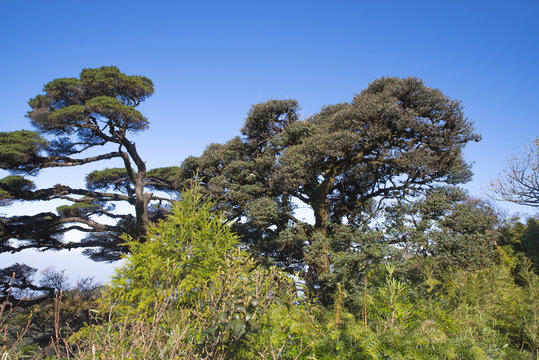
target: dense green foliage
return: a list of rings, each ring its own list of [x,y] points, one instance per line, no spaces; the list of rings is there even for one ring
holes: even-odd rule
[[[349,276],[346,287],[337,282],[334,304],[327,306],[311,299],[308,289],[277,269],[264,267],[243,250],[238,249],[239,240],[224,215],[213,211],[214,203],[204,199],[196,186],[183,194],[166,219],[148,228],[148,241],[141,243],[127,236],[127,244],[132,250],[92,314],[92,323],[66,339],[65,330],[60,331],[60,339],[53,337],[52,346],[41,350],[27,341],[8,351],[12,343],[5,343],[4,354],[56,354],[56,358],[92,359],[97,356],[114,359],[180,358],[195,359],[536,359],[539,348],[539,280],[530,257],[530,245],[537,246],[538,219],[529,219],[526,224],[511,220],[488,232],[498,240],[488,261],[474,253],[455,263],[450,255],[439,255],[449,250],[412,251],[422,242],[409,240],[414,246],[404,250],[389,243],[385,252],[371,253],[383,257],[369,267],[368,276]],[[407,219],[418,216],[417,226],[426,223],[441,232],[466,229],[476,246],[474,229],[492,224],[493,213],[482,202],[457,200],[463,192],[439,190],[411,205],[414,210]],[[11,329],[23,328],[28,316],[20,313],[0,320]],[[75,302],[70,301],[65,304],[63,319],[77,321]],[[420,236],[410,224],[399,229],[399,234],[409,239]],[[44,306],[40,311],[51,319],[51,309]],[[426,230],[435,239],[439,238],[438,232]]]
[[[499,231],[500,220],[491,205],[484,201],[469,198],[461,189],[445,187],[446,188],[435,188],[427,192],[425,197],[412,203],[402,203],[391,206],[386,209],[386,216],[388,233],[393,243],[403,246],[405,253],[435,263],[437,267],[443,271],[456,268],[469,269],[479,269],[494,264],[496,252],[496,244],[500,236]]]
[[[211,196],[218,201],[219,208],[226,211],[230,219],[239,219],[236,229],[250,249],[267,260],[296,271],[302,269],[306,271],[304,278],[311,291],[325,304],[330,304],[336,284],[331,282],[331,271],[344,256],[355,263],[363,261],[354,259],[363,243],[357,240],[387,202],[421,195],[425,190],[440,184],[456,184],[468,181],[472,173],[462,157],[462,149],[468,142],[480,140],[470,122],[465,118],[460,103],[447,97],[439,90],[427,87],[417,78],[382,78],[373,82],[349,103],[326,106],[318,113],[303,120],[298,119],[299,106],[295,100],[272,100],[252,107],[241,130],[243,137],[237,137],[224,144],[211,144],[200,157],[187,158],[182,165],[186,182],[196,174]],[[306,204],[313,212],[314,224],[309,224],[295,217],[298,204]]]
[[[10,169],[17,172],[31,172],[35,171],[35,164],[40,162],[40,152],[47,146],[47,142],[38,133],[24,130],[11,132],[8,133],[4,132],[0,132],[0,168],[5,169]]]
[[[167,219],[149,227],[146,242],[141,243],[128,236],[126,246],[130,247],[130,254],[113,279],[102,304],[117,325],[133,320],[124,331],[130,331],[129,335],[120,331],[103,334],[107,326],[90,327],[77,335],[78,341],[84,342],[96,338],[107,338],[107,343],[98,347],[99,353],[108,358],[119,355],[104,347],[116,342],[126,346],[137,343],[136,325],[144,326],[158,322],[160,332],[178,334],[178,339],[159,339],[170,345],[169,341],[180,341],[172,347],[161,349],[157,343],[149,349],[140,348],[132,349],[130,354],[138,353],[142,358],[155,358],[160,350],[166,353],[160,357],[170,358],[181,355],[213,359],[234,358],[243,350],[251,333],[267,325],[262,316],[270,308],[279,302],[286,301],[290,306],[294,287],[290,279],[276,269],[265,269],[257,266],[249,254],[237,248],[238,239],[222,215],[212,211],[213,203],[204,200],[195,187],[183,193],[181,199],[173,205]]]

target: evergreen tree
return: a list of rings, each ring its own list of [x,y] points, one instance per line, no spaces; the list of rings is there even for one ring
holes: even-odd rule
[[[421,198],[413,202],[402,202],[386,208],[385,214],[387,234],[390,243],[398,245],[401,260],[413,260],[408,262],[408,267],[418,269],[423,268],[426,262],[443,272],[457,269],[476,270],[485,268],[493,265],[497,258],[497,245],[501,237],[502,223],[492,206],[487,202],[469,197],[464,190],[454,187],[442,187],[431,189]]]
[[[58,199],[66,200],[66,204],[57,208],[55,212],[44,212],[33,215],[0,218],[0,252],[17,252],[31,247],[42,250],[55,249],[87,248],[86,253],[96,260],[117,260],[122,249],[118,246],[120,234],[127,233],[137,238],[143,237],[149,222],[161,216],[166,207],[162,202],[170,201],[170,197],[161,197],[148,190],[174,191],[172,176],[180,170],[176,167],[148,170],[130,136],[148,128],[149,122],[136,107],[154,93],[153,81],[145,77],[124,75],[117,67],[110,66],[93,69],[83,69],[79,78],[58,78],[44,85],[43,93],[28,101],[31,108],[27,116],[37,131],[24,130],[0,133],[0,168],[9,171],[13,174],[0,180],[0,205],[5,206],[17,201],[48,201]],[[74,188],[64,184],[58,184],[50,188],[38,189],[26,175],[37,175],[40,170],[46,168],[73,167],[111,159],[120,159],[124,166],[120,168],[106,168],[92,172],[86,176],[86,188]],[[81,241],[65,242],[62,235],[71,230],[79,230],[89,235]],[[115,205],[122,202],[133,206],[135,214],[114,212]],[[113,221],[99,221],[107,218]]]
[[[439,90],[426,87],[420,79],[381,78],[372,83],[349,103],[326,106],[318,113],[301,121],[299,117],[299,106],[295,100],[272,100],[252,107],[241,130],[243,136],[234,138],[225,144],[211,144],[201,156],[186,159],[182,165],[184,180],[197,174],[207,190],[232,219],[237,219],[236,228],[251,249],[264,259],[294,270],[308,269],[305,278],[309,286],[324,303],[328,303],[335,284],[330,281],[337,258],[346,260],[341,262],[344,267],[351,262],[357,263],[363,244],[357,242],[357,234],[366,228],[387,199],[419,195],[427,188],[441,184],[456,184],[468,181],[472,173],[462,157],[462,149],[470,141],[477,141],[481,138],[473,132],[472,124],[465,117],[460,103],[447,97]],[[309,225],[295,217],[295,208],[303,202],[314,212],[314,225]]]

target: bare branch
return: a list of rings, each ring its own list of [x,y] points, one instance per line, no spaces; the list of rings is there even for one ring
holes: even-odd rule
[[[496,195],[492,196],[496,199],[534,207],[539,207],[539,139],[535,139],[534,144],[529,144],[523,152],[508,160],[507,165],[497,179],[491,182],[490,190]]]

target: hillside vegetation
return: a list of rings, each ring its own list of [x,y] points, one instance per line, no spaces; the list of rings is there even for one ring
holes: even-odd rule
[[[494,215],[486,204],[471,200],[458,203],[433,230],[419,234],[414,226],[398,229],[401,236],[430,236],[446,241],[435,252],[424,254],[421,249],[375,248],[365,277],[350,272],[346,283],[338,282],[331,306],[323,306],[296,277],[274,267],[262,266],[244,250],[223,215],[214,210],[215,203],[204,198],[196,186],[184,192],[166,219],[148,229],[148,241],[141,243],[125,237],[131,253],[110,284],[103,288],[101,297],[91,301],[69,291],[57,297],[56,305],[42,304],[26,311],[19,309],[9,313],[9,306],[3,305],[3,359],[44,358],[67,359],[411,359],[536,359],[539,341],[537,257],[531,246],[536,246],[539,226],[535,218],[524,224],[517,222],[492,222]],[[65,322],[81,322],[74,317],[86,308],[85,327],[66,327]],[[457,226],[465,238],[445,238]],[[416,204],[425,210],[429,199],[424,199]],[[482,226],[480,236],[472,230]],[[36,341],[48,334],[49,341]]]

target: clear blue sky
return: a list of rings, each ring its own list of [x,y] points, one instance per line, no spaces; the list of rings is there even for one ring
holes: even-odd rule
[[[156,92],[141,108],[151,123],[150,129],[136,138],[137,146],[150,167],[177,165],[188,155],[200,155],[208,143],[225,141],[238,134],[250,105],[269,99],[294,98],[302,104],[304,117],[313,113],[325,105],[350,100],[373,80],[381,76],[420,77],[429,86],[441,89],[447,95],[463,102],[466,114],[474,123],[483,140],[466,148],[466,159],[474,163],[475,178],[467,187],[473,196],[479,196],[501,169],[508,157],[539,135],[539,2],[532,1],[200,1],[25,1],[2,1],[0,5],[0,102],[0,132],[31,127],[25,116],[28,99],[39,93],[46,82],[58,77],[76,77],[82,68],[115,65],[128,74],[144,75],[154,80]],[[76,183],[84,177],[84,172],[71,171],[68,176]],[[58,175],[46,173],[42,184],[58,182]],[[531,209],[499,204],[504,209],[534,213]]]

